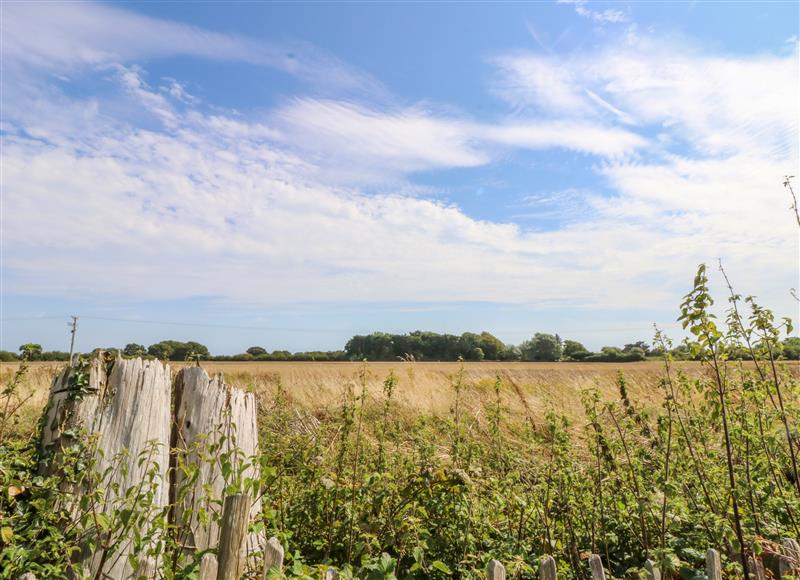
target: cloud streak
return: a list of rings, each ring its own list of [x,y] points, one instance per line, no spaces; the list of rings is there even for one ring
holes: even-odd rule
[[[479,122],[472,119],[438,115],[428,110],[413,107],[399,110],[370,109],[352,102],[308,99],[298,99],[281,108],[274,116],[276,126],[281,128],[284,142],[313,157],[319,165],[348,168],[337,175],[351,182],[375,182],[390,178],[399,179],[410,173],[438,169],[473,167],[489,164],[501,149],[540,150],[559,148],[606,157],[615,157],[628,155],[645,146],[647,139],[623,129],[608,126],[595,121],[534,119],[507,119],[495,123]]]
[[[187,56],[220,61],[236,61],[273,68],[294,76],[319,89],[330,91],[347,91],[363,94],[385,94],[385,89],[376,79],[319,50],[309,43],[297,41],[282,45],[235,35],[220,33],[178,22],[153,18],[115,7],[92,2],[68,3],[50,2],[45,9],[35,3],[18,2],[4,6],[2,27],[4,64],[13,69],[30,67],[64,76],[79,72],[84,68],[144,61],[149,59],[173,56]]]
[[[572,5],[578,15],[600,24],[617,23],[623,23],[629,20],[627,16],[623,11],[616,9],[593,10],[587,7],[589,3],[587,0],[557,0],[557,3],[562,4]]]

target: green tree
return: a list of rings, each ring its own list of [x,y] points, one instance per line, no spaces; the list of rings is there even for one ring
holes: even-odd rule
[[[41,353],[40,359],[44,361],[69,361],[69,353],[62,351],[45,351]]]
[[[160,342],[150,345],[147,351],[149,355],[162,360],[166,360],[171,359],[175,349],[176,341],[160,341]]]
[[[587,362],[633,362],[645,360],[645,355],[643,350],[638,347],[631,348],[628,352],[624,352],[617,347],[608,346],[604,346],[599,353],[594,353],[590,354],[583,359]]]
[[[782,343],[783,349],[783,355],[786,359],[791,360],[800,360],[800,337],[790,337],[785,339]]]
[[[19,347],[20,354],[26,357],[30,360],[40,360],[42,353],[42,349],[41,345],[34,343],[25,343]]]
[[[465,360],[482,360],[485,356],[483,352],[480,348],[480,336],[474,333],[466,332],[458,338],[458,354]]]
[[[520,348],[514,345],[507,345],[505,349],[499,355],[498,360],[505,361],[518,361],[522,359],[522,354]]]
[[[192,358],[207,359],[211,356],[208,348],[203,344],[193,341],[184,342],[173,340],[164,340],[149,346],[148,349],[148,354],[160,359],[166,359],[174,361],[183,361]]]
[[[556,361],[560,359],[562,347],[560,341],[556,335],[544,333],[536,333],[531,340],[523,342],[520,346],[523,360],[532,361]]]
[[[572,340],[566,340],[563,342],[562,353],[562,358],[568,360],[582,360],[591,354],[582,343]]]
[[[621,352],[629,353],[635,349],[640,349],[645,355],[649,354],[650,350],[650,345],[643,341],[638,341],[633,343],[625,344]]]
[[[255,357],[261,356],[267,354],[267,350],[260,346],[252,346],[245,351],[245,352]]]
[[[187,360],[187,358],[198,359],[207,359],[210,355],[209,349],[204,345],[195,341],[187,341],[189,342],[179,344],[173,352],[171,360]]]
[[[506,349],[506,345],[500,340],[489,332],[484,331],[480,334],[478,347],[484,352],[485,359],[490,360],[499,360],[500,356]]]
[[[143,345],[135,343],[128,343],[123,350],[123,355],[131,357],[139,357],[143,356],[147,354],[147,348]]]

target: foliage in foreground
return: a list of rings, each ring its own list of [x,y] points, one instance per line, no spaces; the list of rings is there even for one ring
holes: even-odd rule
[[[369,367],[364,365],[337,407],[318,417],[300,414],[291,403],[291,394],[279,387],[274,399],[262,401],[260,479],[238,483],[263,495],[263,519],[253,524],[278,536],[287,550],[287,577],[316,577],[323,566],[334,565],[348,578],[480,578],[491,557],[503,561],[512,578],[533,578],[540,557],[552,553],[564,578],[586,578],[588,553],[599,553],[614,577],[639,578],[646,557],[659,562],[666,578],[701,578],[705,550],[712,545],[722,551],[730,578],[739,576],[741,555],[759,554],[777,539],[800,536],[800,484],[797,463],[798,380],[779,362],[782,331],[790,330],[788,321],[776,322],[769,311],[732,293],[725,322],[713,318],[705,268],[701,268],[681,310],[681,319],[694,338],[692,355],[704,360],[707,373],[692,379],[675,370],[665,353],[661,411],[650,417],[639,409],[622,374],[618,378],[619,398],[604,402],[594,389],[582,393],[586,419],[578,424],[551,413],[544,422],[512,420],[502,401],[502,392],[515,387],[497,378],[492,399],[479,413],[467,413],[462,397],[469,386],[462,371],[452,377],[453,402],[449,415],[402,419],[396,411],[396,375],[386,376],[381,394],[367,392]],[[153,513],[145,492],[121,502],[106,519],[95,517],[105,497],[101,473],[91,481],[91,452],[77,444],[57,477],[42,470],[36,440],[16,437],[13,424],[24,366],[0,396],[0,576],[14,577],[27,570],[43,576],[62,576],[86,543],[113,553],[115,538],[137,537],[143,554],[160,554],[164,578],[194,578],[197,559],[186,561],[175,556],[184,549],[166,513]],[[77,511],[67,509],[65,481],[92,486]],[[668,354],[674,345],[657,331],[655,345]],[[218,517],[218,509],[209,505],[207,517]],[[738,362],[743,350],[754,363]],[[226,461],[211,454],[207,461]]]

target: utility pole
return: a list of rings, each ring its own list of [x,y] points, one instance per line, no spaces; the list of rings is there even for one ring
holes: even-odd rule
[[[69,363],[70,367],[73,366],[73,360],[74,344],[77,327],[78,316],[71,316],[72,321],[71,324],[71,338],[70,342]]]

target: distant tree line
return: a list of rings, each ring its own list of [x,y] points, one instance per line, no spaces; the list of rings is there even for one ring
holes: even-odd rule
[[[447,361],[462,359],[468,361],[491,360],[513,360],[519,358],[519,352],[513,347],[509,347],[487,331],[479,334],[465,332],[461,336],[422,331],[417,331],[407,334],[392,334],[377,332],[367,335],[355,335],[346,344],[344,350],[349,359],[358,360],[395,360],[408,357],[418,360]]]
[[[22,358],[27,355],[28,360],[49,361],[69,361],[69,353],[61,351],[44,351],[40,344],[31,343],[27,343],[19,346],[19,353],[8,351],[0,350],[0,362],[11,362]]]
[[[276,350],[269,353],[265,348],[258,346],[249,347],[244,353],[232,355],[222,355],[212,356],[205,345],[193,341],[185,342],[170,340],[165,340],[146,347],[135,343],[128,344],[122,351],[125,356],[148,356],[164,360],[180,361],[187,360],[246,361],[324,361],[347,360],[343,351],[326,351],[292,352],[285,350]]]
[[[121,350],[122,354],[129,357],[139,356],[174,361],[199,360],[232,361],[346,361],[351,360],[392,361],[402,359],[424,361],[480,361],[485,360],[498,361],[635,362],[663,356],[663,352],[642,341],[626,344],[622,347],[603,346],[598,353],[590,351],[578,341],[561,339],[557,334],[539,333],[518,345],[507,345],[489,332],[473,333],[466,332],[460,335],[443,334],[426,331],[417,331],[406,334],[392,334],[381,332],[354,336],[346,343],[344,350],[296,352],[281,350],[268,351],[260,346],[252,346],[241,354],[212,356],[206,345],[193,341],[164,340],[147,346],[130,342],[123,349],[112,348],[94,349],[112,351]],[[69,353],[61,351],[45,351],[37,343],[27,343],[19,346],[19,352],[0,351],[0,362],[9,362],[26,358],[33,361],[68,361]],[[800,337],[789,337],[782,342],[782,358],[789,360],[800,360]],[[675,360],[692,360],[692,351],[689,344],[681,344],[669,352]],[[745,361],[750,358],[750,351],[744,347],[734,357]]]

